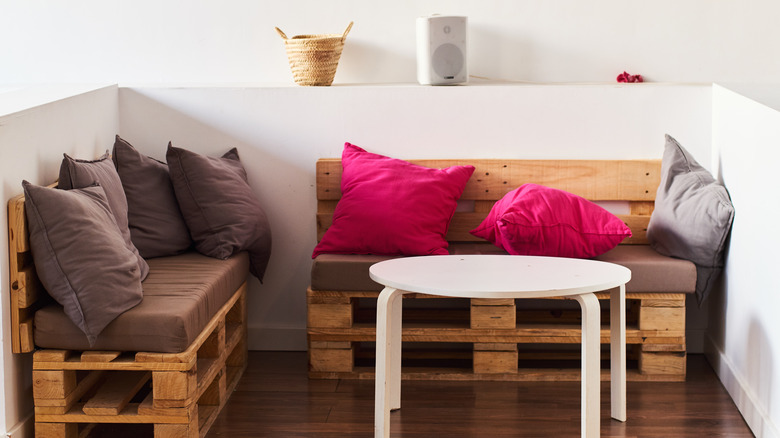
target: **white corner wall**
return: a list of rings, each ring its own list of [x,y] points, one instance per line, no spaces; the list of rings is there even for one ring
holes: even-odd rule
[[[356,23],[347,39],[335,83],[368,83],[411,82],[415,80],[415,17],[436,13],[469,16],[469,61],[471,74],[495,79],[541,82],[612,82],[624,69],[655,82],[771,81],[780,76],[780,26],[776,25],[780,4],[774,0],[732,1],[692,0],[657,0],[647,4],[621,0],[465,0],[337,1],[302,0],[294,2],[245,0],[215,1],[156,0],[119,1],[115,0],[25,1],[0,0],[0,46],[0,83],[103,82],[118,83],[292,83],[282,40],[273,29],[278,26],[288,34],[341,33],[352,19]]]
[[[711,87],[651,84],[570,86],[485,84],[456,87],[427,87],[412,85],[378,86],[337,86],[326,88],[279,87],[219,88],[120,88],[120,134],[145,154],[164,160],[167,142],[216,157],[232,147],[237,147],[253,188],[269,216],[273,235],[273,252],[264,284],[251,279],[248,300],[250,350],[304,350],[306,346],[306,291],[310,280],[311,253],[315,245],[315,161],[321,157],[339,157],[345,140],[374,152],[404,159],[423,158],[541,158],[616,159],[661,158],[665,132],[673,135],[704,163],[710,163]],[[689,308],[688,334],[693,351],[700,351],[706,320],[694,305]]]
[[[10,198],[22,193],[21,181],[25,179],[35,184],[44,185],[56,181],[63,152],[75,157],[94,158],[113,145],[113,139],[118,129],[118,87],[69,86],[65,87],[41,87],[13,90],[0,94],[0,185],[4,207]],[[11,352],[9,298],[11,293],[8,277],[9,258],[7,232],[4,232],[0,244],[0,296],[5,297],[0,303],[2,311],[2,346],[0,350],[3,378],[0,382],[3,403],[0,418],[0,432],[6,432],[12,437],[32,437],[32,399],[31,354],[15,354]],[[0,229],[7,230],[7,214],[0,215]]]
[[[780,438],[780,337],[780,320],[776,311],[780,306],[780,278],[777,274],[779,237],[773,231],[780,213],[780,202],[775,194],[780,150],[780,86],[715,86],[713,90],[713,160],[722,180],[728,189],[735,209],[735,216],[727,253],[727,261],[720,287],[712,295],[706,344],[707,356],[742,414],[757,437]]]

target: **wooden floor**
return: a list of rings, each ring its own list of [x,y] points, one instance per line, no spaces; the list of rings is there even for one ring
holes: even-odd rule
[[[308,380],[306,354],[297,352],[250,352],[249,368],[206,438],[227,437],[335,437],[372,437],[374,380]],[[402,386],[402,410],[392,413],[392,436],[408,438],[453,437],[578,437],[580,424],[580,386],[578,382],[522,382],[518,383],[480,382],[403,381]],[[620,423],[609,418],[609,384],[602,382],[602,437],[749,437],[753,436],[731,400],[702,355],[689,355],[688,380],[684,383],[628,382],[628,422]]]

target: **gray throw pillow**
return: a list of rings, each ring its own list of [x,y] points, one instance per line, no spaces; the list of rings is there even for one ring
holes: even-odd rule
[[[192,245],[192,240],[177,202],[171,181],[167,164],[141,154],[129,143],[117,135],[112,155],[113,161],[120,179],[127,200],[129,228],[132,241],[143,258],[149,258],[174,255],[187,251]]]
[[[100,185],[105,192],[110,207],[124,241],[129,249],[136,254],[142,281],[148,275],[149,269],[148,265],[132,242],[128,224],[128,209],[127,202],[118,173],[110,159],[108,150],[104,155],[98,159],[92,161],[75,159],[65,154],[60,169],[58,187],[65,190],[88,187],[95,184]]]
[[[248,183],[246,172],[241,164],[236,148],[232,149],[220,158],[208,157],[184,149],[173,147],[169,142],[166,157],[177,200],[197,250],[203,254],[216,258],[225,259],[241,251],[248,251],[250,256],[250,272],[262,281],[270,256],[271,248],[271,237],[270,226],[264,211]]]
[[[689,260],[697,266],[696,294],[700,304],[707,297],[719,275],[724,263],[724,249],[734,216],[734,209],[726,188],[715,180],[709,172],[697,163],[693,157],[672,136],[666,135],[665,149],[662,161],[661,181],[656,194],[655,205],[648,227],[647,236],[651,246],[660,254]]]
[[[104,190],[98,185],[69,191],[36,186],[24,180],[25,206],[30,233],[30,245],[37,274],[48,293],[63,306],[64,312],[85,334],[91,346],[104,328],[120,314],[141,302],[143,295],[139,267],[136,256],[126,245],[111,211]]]

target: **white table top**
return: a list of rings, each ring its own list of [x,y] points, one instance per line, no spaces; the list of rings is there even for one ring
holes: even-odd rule
[[[603,291],[625,284],[631,279],[631,271],[623,266],[610,263],[584,259],[504,255],[438,255],[434,256],[404,257],[381,262],[370,266],[370,278],[383,285],[406,291],[454,297],[478,298],[533,298],[578,295],[583,293]]]

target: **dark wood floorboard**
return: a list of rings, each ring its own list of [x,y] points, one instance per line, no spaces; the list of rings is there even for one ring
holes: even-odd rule
[[[273,437],[287,438],[304,437],[371,437],[373,432],[373,380],[308,380],[306,352],[250,352],[248,369],[206,438]],[[578,437],[580,433],[580,384],[576,382],[480,382],[403,381],[402,386],[402,409],[392,414],[392,436],[406,438],[457,437]],[[609,418],[609,383],[602,382],[601,437],[749,437],[753,436],[730,398],[702,355],[689,355],[687,383],[628,382],[628,422],[620,423]]]

